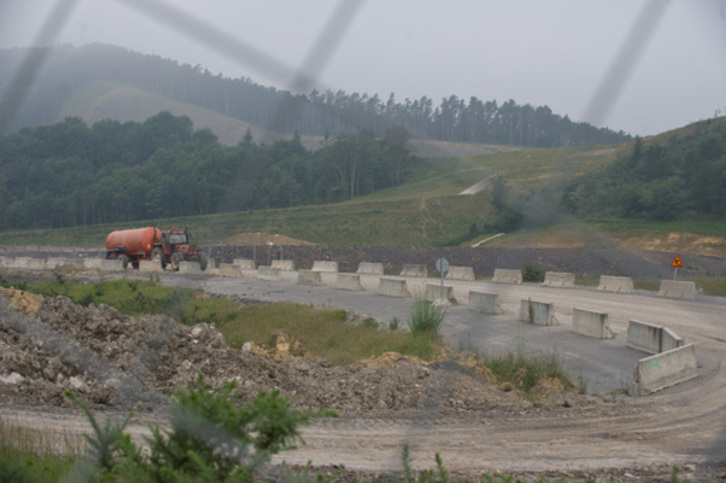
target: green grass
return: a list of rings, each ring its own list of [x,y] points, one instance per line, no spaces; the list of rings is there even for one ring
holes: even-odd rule
[[[713,296],[726,297],[726,280],[722,279],[710,278],[699,278],[692,280],[696,283],[696,287],[703,290],[703,294]]]
[[[187,289],[172,288],[159,285],[152,281],[126,280],[127,279],[83,285],[67,282],[61,277],[57,277],[54,281],[41,283],[28,287],[29,291],[51,297],[61,295],[66,296],[79,305],[87,306],[92,303],[98,305],[102,303],[116,308],[121,314],[134,316],[148,314],[167,314],[182,321],[187,312],[187,306],[193,307],[194,296],[195,292]]]
[[[53,482],[60,481],[62,476],[68,472],[77,457],[81,455],[86,442],[81,435],[66,434],[61,438],[54,434],[51,428],[44,428],[36,431],[13,424],[0,418],[0,481],[7,482]]]
[[[313,355],[327,359],[334,365],[347,365],[367,358],[379,356],[386,352],[396,352],[406,355],[429,359],[436,354],[440,341],[437,336],[416,335],[406,332],[382,330],[371,324],[354,325],[347,322],[345,313],[338,310],[316,308],[305,305],[292,303],[278,303],[266,305],[253,305],[240,307],[237,317],[218,326],[230,346],[240,348],[247,340],[267,345],[273,333],[279,330],[284,330],[303,339],[305,350]]]

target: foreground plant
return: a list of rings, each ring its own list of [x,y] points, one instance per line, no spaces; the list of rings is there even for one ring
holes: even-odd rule
[[[333,412],[322,410],[297,411],[291,409],[289,400],[275,391],[269,394],[262,392],[250,404],[242,405],[234,393],[235,381],[216,388],[207,388],[201,375],[196,385],[177,392],[170,413],[170,429],[162,429],[157,426],[150,427],[153,436],[145,439],[149,450],[141,451],[124,431],[131,415],[120,425],[107,424],[103,427],[98,424],[90,410],[73,395],[69,395],[85,412],[95,433],[88,437],[89,451],[87,459],[75,466],[71,480],[84,479],[169,482],[174,481],[252,481],[262,465],[268,463],[273,455],[284,450],[294,449],[297,442],[303,441],[298,427],[316,417],[337,416]]]

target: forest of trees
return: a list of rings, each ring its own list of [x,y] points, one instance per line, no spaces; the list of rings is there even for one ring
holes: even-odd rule
[[[410,172],[414,158],[406,146],[411,135],[403,128],[392,128],[381,138],[368,131],[329,138],[314,153],[303,148],[298,136],[269,144],[256,144],[249,132],[237,146],[223,147],[208,129],[194,130],[190,118],[163,112],[141,123],[106,120],[89,126],[76,117],[59,123],[20,130],[0,137],[0,229],[50,228],[165,218],[201,214],[343,201],[402,183]]]
[[[664,221],[693,217],[726,220],[726,121],[711,120],[697,124],[690,134],[671,136],[665,144],[648,143],[637,138],[632,152],[600,170],[589,173],[573,182],[565,191],[563,205],[577,215],[587,217],[612,217]]]
[[[48,123],[57,117],[63,105],[82,86],[93,81],[107,81],[131,86],[182,102],[201,106],[273,131],[288,134],[331,136],[369,131],[380,137],[394,127],[403,125],[415,138],[448,141],[513,145],[527,147],[579,146],[625,142],[632,138],[627,134],[572,121],[568,117],[555,114],[546,106],[519,105],[512,99],[499,104],[496,100],[485,101],[473,96],[467,100],[452,95],[437,102],[425,95],[419,99],[398,101],[392,92],[385,100],[377,95],[327,91],[298,94],[259,85],[248,79],[233,79],[215,76],[200,66],[180,65],[174,61],[132,52],[122,48],[105,45],[90,45],[78,48],[67,46],[51,50],[36,49],[30,52],[43,61],[43,67],[34,80],[23,109],[0,126],[7,126],[6,131]],[[7,87],[28,53],[28,49],[0,50],[0,91]]]

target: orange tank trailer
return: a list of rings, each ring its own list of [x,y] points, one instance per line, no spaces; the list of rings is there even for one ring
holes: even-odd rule
[[[157,228],[151,227],[137,229],[119,230],[113,231],[107,236],[106,243],[106,247],[107,251],[139,256],[143,258],[148,258],[154,247],[161,239],[161,231]]]

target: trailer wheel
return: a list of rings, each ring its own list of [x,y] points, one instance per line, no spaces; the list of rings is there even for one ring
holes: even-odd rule
[[[117,258],[121,260],[123,269],[125,270],[127,269],[130,262],[130,258],[126,255],[124,254],[122,254]]]
[[[199,253],[198,257],[201,271],[205,271],[206,270],[208,263],[208,259],[205,253]]]
[[[152,250],[151,257],[151,261],[158,263],[162,270],[165,270],[167,263],[163,251],[160,247],[157,247]]]

